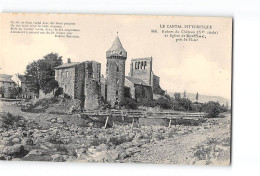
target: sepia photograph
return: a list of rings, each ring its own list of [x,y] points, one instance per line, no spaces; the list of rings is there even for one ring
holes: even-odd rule
[[[13,161],[77,162],[96,163],[131,163],[228,166],[231,164],[232,88],[232,17],[209,17],[130,15],[53,14],[41,13],[0,13],[0,20],[0,160]]]

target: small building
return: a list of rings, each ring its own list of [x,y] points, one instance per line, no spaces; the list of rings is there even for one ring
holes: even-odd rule
[[[10,78],[15,82],[16,86],[20,87],[22,91],[21,94],[20,96],[19,94],[19,98],[25,99],[29,99],[36,98],[38,95],[37,94],[30,91],[27,86],[26,79],[25,75],[17,74],[14,75]]]
[[[1,88],[0,97],[3,98],[15,98],[15,95],[12,94],[12,89],[16,88],[15,87],[15,82],[11,79],[12,77],[12,75],[0,74],[0,90]]]
[[[101,69],[101,64],[97,62],[93,61],[77,62],[73,62],[71,63],[69,59],[69,62],[65,64],[59,66],[55,68],[55,79],[58,83],[60,85],[58,86],[63,88],[63,93],[66,94],[72,98],[81,100],[82,106],[83,108],[88,110],[95,109],[98,107],[99,103],[99,99],[101,95],[101,85],[100,81]]]

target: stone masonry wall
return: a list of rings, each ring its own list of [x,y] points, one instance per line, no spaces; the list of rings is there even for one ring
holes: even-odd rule
[[[92,79],[88,80],[87,80],[85,84],[86,84],[85,87],[85,102],[84,109],[89,110],[94,110],[98,108],[99,106],[100,87],[100,84],[95,80],[90,80]]]
[[[152,59],[151,57],[149,58],[132,59],[131,61],[130,70],[130,76],[133,77],[141,79],[147,83],[149,85],[151,85],[152,80],[151,76],[152,72]]]
[[[89,110],[97,109],[99,106],[99,100],[101,96],[101,84],[100,80],[101,70],[101,64],[97,62],[93,61],[88,61],[86,62],[85,63],[85,94],[84,109]]]
[[[117,103],[115,102],[119,102],[123,99],[124,95],[125,74],[125,58],[118,57],[114,56],[107,58],[107,99],[111,104],[113,106]]]
[[[72,98],[74,98],[74,90],[75,74],[75,69],[76,68],[73,67],[69,68],[59,69],[55,70],[55,78],[58,82],[60,88],[61,87],[63,88],[63,92],[67,94]]]
[[[151,87],[150,86],[146,86],[137,84],[135,84],[135,97],[137,100],[138,101],[142,100],[143,99],[152,100],[153,98],[153,92]]]

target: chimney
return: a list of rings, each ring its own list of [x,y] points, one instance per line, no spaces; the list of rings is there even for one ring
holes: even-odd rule
[[[67,63],[71,63],[71,59],[69,57],[67,60]]]

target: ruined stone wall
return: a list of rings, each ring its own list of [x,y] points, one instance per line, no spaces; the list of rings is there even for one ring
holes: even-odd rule
[[[107,99],[106,88],[106,82],[105,78],[101,78],[100,82],[101,84],[101,95],[105,101]]]
[[[148,58],[143,58],[133,59],[131,60],[130,71],[130,76],[133,77],[141,79],[144,81],[149,85],[151,85],[152,79],[151,81],[152,67],[152,58],[150,57]]]
[[[74,92],[75,96],[74,97],[75,99],[79,99],[80,100],[82,104],[81,105],[83,108],[85,96],[84,94],[84,90],[85,74],[85,64],[83,63],[80,64],[75,67],[75,87]]]
[[[165,92],[160,86],[160,77],[156,76],[157,75],[152,74],[152,81],[153,79],[152,83],[152,87],[153,91],[154,94],[163,95],[165,94]]]
[[[152,79],[153,77],[153,84],[152,85],[153,89],[156,89],[160,87],[159,85],[160,83],[160,78],[157,76],[153,74]]]
[[[107,81],[107,100],[112,104],[110,105],[114,106],[116,102],[120,102],[124,97],[124,93],[125,77],[125,58],[118,56],[112,56],[108,58],[107,59],[107,77],[106,75]]]
[[[101,97],[101,84],[100,80],[101,70],[101,64],[97,62],[93,61],[88,61],[86,62],[85,63],[85,94],[84,109],[89,110],[97,109],[99,106],[99,101]]]
[[[146,86],[137,84],[133,85],[135,86],[135,97],[137,100],[138,101],[143,100],[141,99],[145,99],[152,100],[153,98],[153,91],[151,87],[150,86]]]
[[[63,88],[63,92],[67,94],[72,98],[74,98],[75,92],[74,88],[75,84],[75,68],[73,67],[69,67],[71,68],[56,69],[55,72],[55,78],[58,82],[60,88],[61,87]]]
[[[99,106],[100,90],[101,87],[100,86],[99,82],[96,82],[98,81],[92,79],[88,79],[85,84],[85,98],[84,109],[89,110],[93,110],[98,108]]]
[[[136,98],[135,95],[135,86],[132,82],[127,79],[125,79],[125,87],[128,87],[130,90],[129,94],[130,93],[129,97],[130,95],[130,99],[131,98],[135,99]]]

